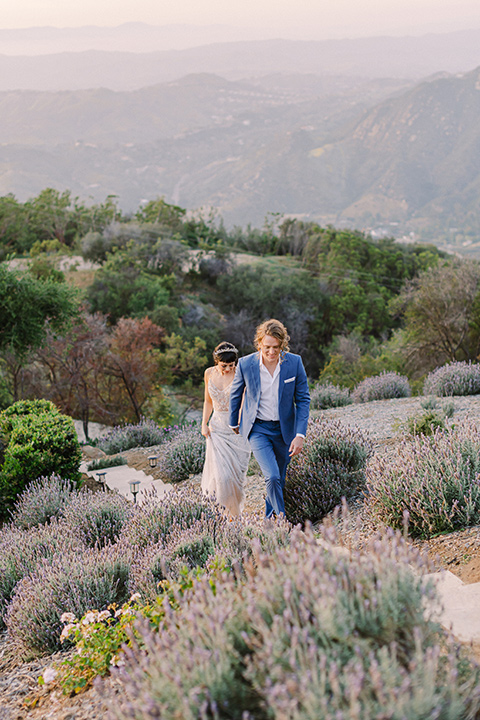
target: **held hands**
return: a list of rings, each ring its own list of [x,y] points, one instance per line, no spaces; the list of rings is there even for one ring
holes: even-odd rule
[[[233,432],[238,435],[239,433],[239,426],[232,428]]]
[[[302,451],[304,443],[304,438],[301,436],[296,436],[292,441],[289,450],[289,456],[292,457],[299,454]]]

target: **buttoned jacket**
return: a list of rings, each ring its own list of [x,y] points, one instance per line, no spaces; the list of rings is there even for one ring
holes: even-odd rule
[[[310,398],[306,373],[300,356],[292,353],[284,353],[281,359],[278,394],[278,406],[281,431],[284,442],[289,445],[297,434],[306,435],[309,412]],[[244,437],[248,438],[256,418],[260,399],[261,388],[260,375],[260,356],[259,351],[239,359],[230,394],[229,423],[231,427],[240,426],[240,432]]]

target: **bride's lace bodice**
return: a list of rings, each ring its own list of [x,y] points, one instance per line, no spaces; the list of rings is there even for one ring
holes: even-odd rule
[[[229,400],[231,387],[231,383],[223,389],[219,389],[210,378],[208,382],[208,387],[210,396],[212,400],[213,406],[214,411],[221,412],[227,412],[229,408]]]

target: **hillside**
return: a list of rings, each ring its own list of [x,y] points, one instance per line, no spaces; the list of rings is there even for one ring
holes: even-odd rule
[[[297,212],[298,201],[305,196],[304,158],[311,146],[335,135],[339,126],[352,121],[367,108],[411,84],[396,80],[369,81],[356,78],[321,78],[314,76],[275,75],[249,82],[231,82],[215,75],[194,74],[175,82],[160,84],[132,92],[115,92],[104,89],[49,93],[26,91],[0,93],[0,194],[12,192],[22,201],[48,186],[71,189],[74,194],[103,201],[108,194],[117,194],[123,209],[134,211],[142,200],[161,196],[189,208],[216,205],[228,222],[260,224],[268,211]],[[312,211],[316,203],[315,178],[310,181],[309,201],[303,201],[302,212]]]
[[[216,207],[227,224],[261,225],[268,212],[278,212],[341,227],[357,228],[378,234],[432,241],[449,250],[478,256],[479,169],[480,146],[479,105],[480,69],[461,75],[440,74],[416,84],[402,80],[275,74],[246,81],[231,81],[217,75],[199,73],[126,93],[102,89],[54,92],[17,91],[0,93],[0,194],[14,193],[22,202],[47,187],[68,189],[81,198],[103,201],[108,194],[116,195],[123,210],[135,211],[142,202],[159,196],[189,209]]]
[[[422,83],[400,96],[387,100],[365,114],[361,121],[338,142],[318,147],[312,153],[317,159],[316,173],[326,208],[338,211],[338,220],[348,225],[369,226],[388,220],[391,227],[401,227],[403,232],[412,231],[426,238],[442,239],[453,244],[456,249],[474,248],[470,236],[478,238],[478,215],[480,207],[480,128],[478,121],[480,110],[480,68],[461,76],[449,76]]]

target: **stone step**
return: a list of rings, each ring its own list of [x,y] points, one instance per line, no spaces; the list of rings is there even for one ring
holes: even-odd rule
[[[436,572],[425,576],[435,582],[442,608],[435,618],[448,630],[459,640],[464,643],[480,643],[480,583],[464,584],[459,578],[449,571]]]

